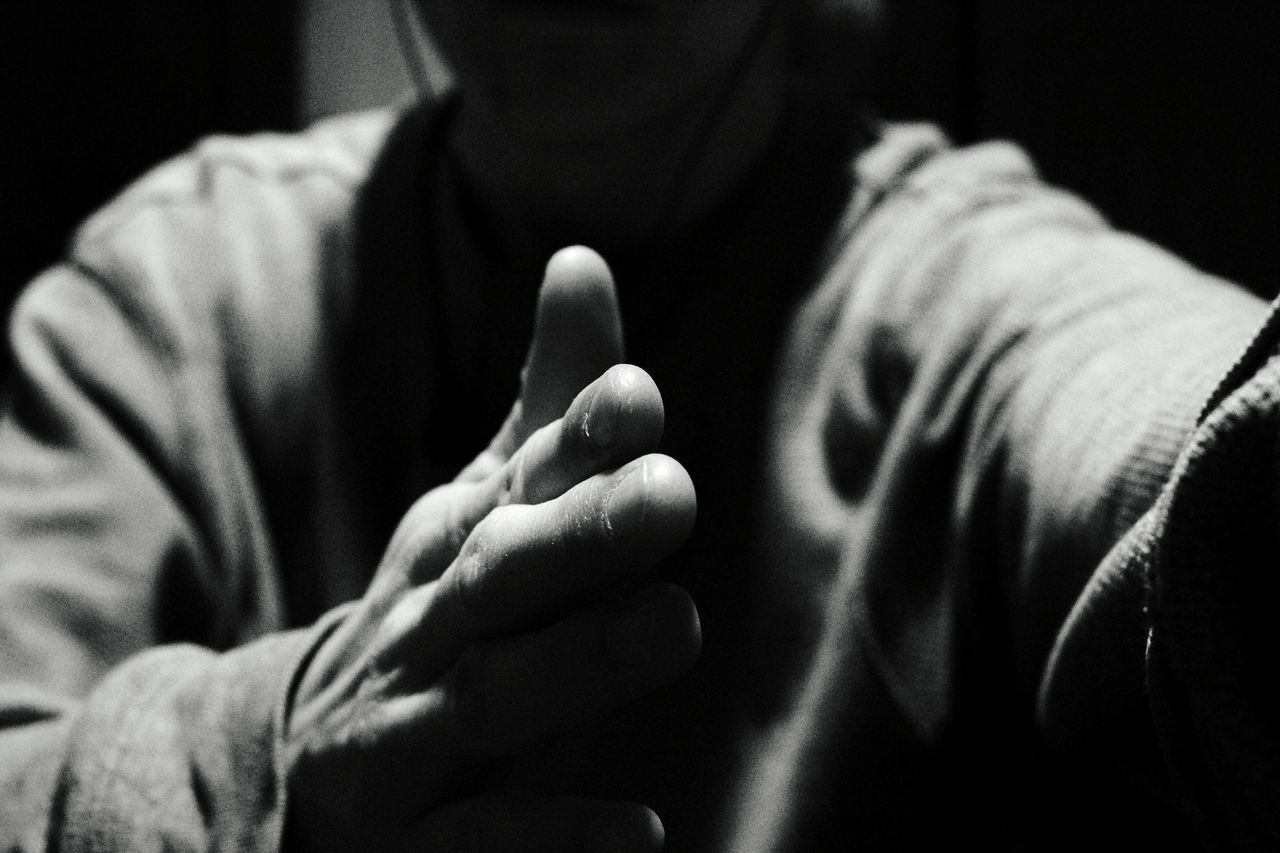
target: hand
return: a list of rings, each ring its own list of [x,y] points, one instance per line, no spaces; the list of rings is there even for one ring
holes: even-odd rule
[[[504,761],[663,685],[687,671],[698,654],[700,636],[696,609],[682,588],[644,583],[652,566],[686,539],[694,519],[696,497],[686,471],[673,459],[653,453],[662,434],[663,406],[657,387],[639,367],[615,364],[621,357],[621,330],[611,276],[597,255],[581,248],[561,251],[549,263],[520,397],[492,445],[454,481],[421,497],[401,521],[367,594],[318,649],[295,690],[285,739],[289,840],[310,849],[443,850],[652,850],[662,846],[661,822],[642,805],[518,793],[498,786]]]

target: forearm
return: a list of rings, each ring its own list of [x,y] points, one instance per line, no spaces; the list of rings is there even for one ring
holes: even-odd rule
[[[289,686],[309,651],[326,632],[335,615],[311,629],[274,635],[221,655],[196,646],[163,646],[133,656],[111,671],[81,702],[62,701],[14,683],[0,691],[0,757],[4,843],[22,849],[43,849],[45,843],[59,850],[277,849],[283,820],[284,788],[277,761]]]
[[[933,561],[888,554],[869,585],[889,623],[917,606],[909,601],[940,587],[930,578],[907,579],[903,571],[946,572],[953,590],[980,585],[984,592],[963,598],[1001,609],[968,615],[976,623],[1003,623],[1012,647],[1013,676],[1024,699],[1033,698],[1056,633],[1102,558],[1156,498],[1206,399],[1262,323],[1266,305],[1233,285],[1214,279],[1149,243],[1113,229],[1079,200],[1039,183],[1023,157],[1007,147],[993,146],[943,155],[916,172],[863,221],[847,273],[855,282],[844,324],[849,339],[860,344],[856,368],[843,378],[851,432],[884,430],[876,478],[884,489],[877,499],[895,509],[880,522],[916,541],[921,522],[947,507],[936,532],[941,551]]]
[[[1107,743],[1132,743],[1140,733],[1159,749],[1160,761],[1154,769],[1168,795],[1179,803],[1204,843],[1214,849],[1272,849],[1280,838],[1274,807],[1280,788],[1280,730],[1275,717],[1271,612],[1275,596],[1277,437],[1280,433],[1280,364],[1274,357],[1280,337],[1274,306],[1271,317],[1207,400],[1152,506],[1099,565],[1061,628],[1043,678],[1039,707],[1041,723],[1050,740],[1076,755],[1095,753]],[[1152,728],[1149,734],[1133,730],[1135,719]]]
[[[951,521],[947,612],[961,614],[946,627],[957,639],[952,684],[1012,685],[1018,713],[1034,711],[1036,730],[1071,761],[1142,766],[1146,779],[1184,810],[1206,843],[1270,847],[1280,832],[1272,816],[1280,738],[1265,705],[1270,640],[1259,627],[1259,603],[1272,597],[1277,412],[1276,330],[1262,301],[1131,236],[1069,216],[1068,205],[1031,186],[1005,200],[995,187],[962,226],[949,230],[914,264],[887,305],[913,305],[921,322],[912,376],[900,413],[928,415],[909,427],[933,433],[904,464],[907,486],[937,484],[919,473],[957,453]],[[904,578],[880,573],[880,615],[889,614]],[[985,660],[993,642],[1008,643],[1008,655]]]
[[[1105,234],[1083,240],[1078,257],[1062,274],[1061,286],[1074,295],[1051,308],[1054,314],[1031,330],[998,371],[990,389],[1002,440],[998,456],[990,460],[1000,484],[999,526],[1005,563],[1004,586],[1017,675],[1025,695],[1039,688],[1050,649],[1066,618],[1104,558],[1156,500],[1188,440],[1207,398],[1257,331],[1265,315],[1265,304],[1228,284],[1214,280],[1127,235]]]

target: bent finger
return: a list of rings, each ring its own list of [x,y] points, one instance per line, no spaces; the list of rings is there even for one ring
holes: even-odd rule
[[[656,814],[641,804],[566,797],[543,797],[512,791],[496,791],[437,809],[414,828],[400,849],[406,852],[455,851],[462,853],[539,853],[543,851],[581,851],[585,853],[652,853],[664,847],[664,829]]]
[[[446,709],[451,718],[445,726],[427,725],[428,730],[443,731],[461,755],[483,762],[527,749],[605,715],[676,680],[691,668],[700,650],[701,632],[696,608],[686,591],[668,583],[646,589],[620,604],[603,605],[581,612],[545,629],[472,646],[435,690],[448,697],[424,697],[424,705],[437,714]]]
[[[579,393],[563,417],[537,431],[510,460],[481,482],[454,482],[428,492],[409,509],[392,539],[388,555],[406,566],[404,575],[416,584],[434,580],[457,554],[474,527],[494,508],[511,503],[540,503],[558,497],[578,483],[656,449],[662,434],[664,411],[660,392],[646,371],[631,365],[615,365]]]
[[[498,503],[540,503],[557,497],[573,486],[594,474],[613,469],[645,453],[655,451],[662,437],[664,412],[661,395],[651,376],[635,365],[619,364],[612,367],[577,394],[563,417],[541,428],[526,441],[503,468],[491,477],[492,487],[499,496]]]
[[[612,473],[594,476],[553,500],[535,505],[512,505],[496,508],[476,526],[440,582],[439,594],[433,600],[442,624],[462,623],[466,642],[517,633],[552,622],[586,602],[645,580],[657,561],[673,552],[690,534],[696,513],[696,494],[688,474],[677,461],[661,454],[647,454]]]
[[[612,473],[596,475],[553,500],[537,505],[509,505],[497,508],[475,527],[444,576],[403,596],[386,620],[395,629],[384,633],[385,641],[376,657],[380,670],[392,662],[413,661],[408,673],[428,684],[445,673],[472,642],[520,633],[552,623],[588,601],[644,581],[655,563],[676,548],[690,533],[696,512],[696,496],[687,472],[674,459],[651,453]]]

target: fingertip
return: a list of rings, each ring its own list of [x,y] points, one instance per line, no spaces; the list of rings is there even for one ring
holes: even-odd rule
[[[624,346],[621,314],[612,274],[602,258],[592,250],[577,245],[557,252],[548,263],[536,308],[533,338],[523,372],[521,399],[522,407],[516,437],[520,442],[539,427],[561,416],[577,393],[612,365],[622,361]]]
[[[585,849],[591,853],[656,853],[665,847],[665,829],[659,817],[652,809],[637,803],[618,803],[614,813],[596,823],[588,835]]]
[[[697,609],[688,593],[674,584],[662,583],[649,588],[634,596],[608,618],[603,634],[604,644],[613,665],[630,673],[651,688],[669,683],[687,673],[696,660],[701,648],[701,632]]]
[[[665,827],[656,812],[643,806],[645,813],[644,818],[644,825],[642,839],[646,842],[648,851],[661,851],[665,846]]]
[[[612,277],[609,267],[600,254],[585,245],[573,245],[561,249],[555,252],[548,261],[546,268],[546,285],[558,285],[566,281],[573,281],[580,278],[598,280],[605,279],[611,281]]]
[[[615,485],[610,489],[604,509],[610,532],[618,543],[630,546],[639,536],[659,553],[668,553],[686,539],[692,529],[696,513],[696,497],[691,479],[682,465],[670,457],[662,454],[648,454],[619,469]]]
[[[538,322],[544,324],[561,317],[571,322],[575,318],[590,318],[592,324],[608,336],[621,340],[621,322],[613,276],[609,266],[599,254],[584,246],[572,246],[558,251],[548,260],[538,304]]]
[[[661,393],[648,373],[635,365],[619,364],[613,366],[582,395],[581,403],[584,407],[580,422],[582,433],[592,447],[602,451],[619,447],[634,454],[655,449],[662,436],[665,414]]]
[[[654,658],[665,661],[667,675],[671,680],[682,676],[692,668],[701,652],[702,637],[700,619],[696,605],[689,593],[681,587],[670,583],[662,583],[655,588],[654,594],[659,616],[654,639]]]
[[[642,393],[652,389],[653,394],[659,396],[656,385],[651,376],[642,368],[632,364],[622,363],[613,366],[606,371],[603,378],[613,393],[624,399],[631,399]]]
[[[695,488],[691,478],[684,466],[671,457],[663,454],[652,454],[640,460],[645,466],[648,485],[648,499],[646,514],[650,523],[657,527],[667,530],[676,542],[682,541],[691,533],[696,517],[697,501]]]

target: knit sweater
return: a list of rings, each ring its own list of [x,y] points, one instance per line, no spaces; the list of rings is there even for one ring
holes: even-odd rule
[[[755,180],[692,235],[616,265],[632,360],[651,370],[668,403],[667,451],[686,463],[700,491],[699,530],[665,571],[690,588],[704,613],[705,655],[687,679],[622,714],[552,745],[522,773],[530,785],[651,803],[667,822],[671,850],[908,849],[934,840],[1001,848],[1065,845],[1127,817],[1137,838],[1256,848],[1279,840],[1275,687],[1262,681],[1272,641],[1261,625],[1269,605],[1280,370],[1264,303],[1116,230],[1080,200],[1044,185],[1018,149],[1002,142],[956,151],[929,126],[881,126],[863,149],[820,145],[802,124]],[[395,520],[421,490],[444,479],[484,442],[513,396],[545,246],[510,240],[502,212],[475,199],[438,144],[446,113],[382,111],[330,120],[302,134],[212,139],[148,175],[85,224],[60,263],[26,288],[9,326],[15,368],[0,423],[0,841],[21,850],[277,849],[288,808],[279,755],[291,687],[309,653],[367,584]]]

